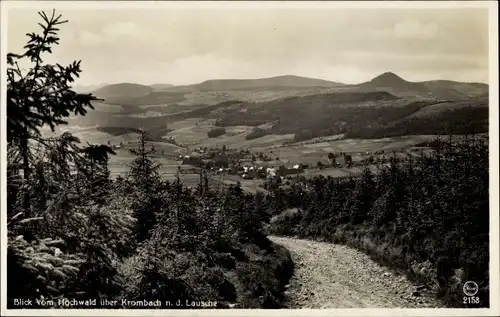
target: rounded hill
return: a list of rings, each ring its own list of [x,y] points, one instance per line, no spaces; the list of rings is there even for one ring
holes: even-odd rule
[[[99,98],[108,99],[121,99],[126,98],[143,96],[153,91],[153,87],[138,84],[130,83],[121,83],[115,84],[105,86],[94,91],[93,94]]]
[[[293,75],[286,75],[284,76],[280,76],[268,78],[248,79],[225,79],[209,80],[196,85],[199,90],[226,90],[249,89],[253,89],[265,87],[269,88],[274,87],[300,88],[309,87],[331,87],[342,86],[342,84],[325,80],[313,78],[301,77]]]

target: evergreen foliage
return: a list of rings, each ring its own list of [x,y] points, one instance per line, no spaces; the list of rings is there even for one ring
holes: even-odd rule
[[[209,138],[215,138],[224,135],[226,132],[225,128],[217,127],[212,129],[211,129],[207,134]]]
[[[438,139],[433,143],[435,150],[432,154],[415,159],[411,155],[404,161],[392,156],[389,166],[380,168],[380,172],[374,176],[367,168],[359,179],[343,180],[320,176],[313,179],[298,178],[288,189],[270,187],[269,202],[270,213],[277,216],[271,228],[276,234],[325,239],[338,243],[347,243],[368,252],[378,261],[407,270],[414,278],[421,279],[435,287],[450,306],[462,307],[463,285],[466,281],[475,281],[480,287],[481,306],[487,307],[489,295],[489,233],[488,148],[483,140],[473,137],[464,137],[458,141]],[[420,270],[429,262],[432,269],[424,273]],[[298,212],[290,212],[294,207]]]
[[[79,62],[66,67],[44,64],[40,56],[58,42],[56,27],[64,22],[53,11],[52,18],[41,12],[43,35],[30,34],[26,52],[21,55],[9,54],[8,85],[8,211],[7,308],[47,308],[34,300],[53,300],[56,307],[59,299],[78,300],[96,299],[96,305],[88,307],[83,304],[62,308],[140,308],[120,304],[120,300],[182,300],[184,308],[189,308],[185,301],[216,300],[220,308],[232,303],[244,308],[279,307],[284,286],[292,271],[290,255],[280,247],[273,245],[263,234],[261,217],[254,213],[254,197],[243,193],[239,185],[222,192],[210,189],[206,178],[201,180],[198,190],[191,190],[181,183],[162,180],[157,164],[151,159],[156,149],[147,147],[148,135],[142,130],[137,148],[130,151],[134,157],[124,178],[111,179],[108,164],[109,156],[115,153],[108,145],[91,144],[82,147],[79,140],[68,132],[54,138],[45,138],[39,130],[46,124],[54,130],[72,111],[83,116],[95,98],[90,95],[79,95],[71,90],[71,81],[80,73]],[[15,60],[27,58],[35,64],[26,74],[22,74]],[[26,307],[14,306],[14,299],[31,299],[34,305]],[[104,299],[111,301],[118,300],[118,305],[111,307],[101,304]],[[257,279],[247,279],[253,273]]]
[[[247,140],[251,140],[255,139],[268,135],[269,133],[268,131],[257,127],[253,129],[252,132],[245,136],[246,141]]]

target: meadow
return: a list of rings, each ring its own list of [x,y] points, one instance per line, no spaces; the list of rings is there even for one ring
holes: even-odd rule
[[[250,148],[256,151],[261,151],[273,146],[280,145],[293,139],[293,135],[275,135],[271,134],[263,137],[247,141],[246,136],[250,134],[255,127],[251,126],[233,126],[225,127],[226,133],[223,135],[215,138],[211,138],[207,135],[209,131],[215,128],[215,120],[211,119],[194,118],[190,118],[169,124],[168,127],[173,130],[166,135],[166,137],[172,137],[189,148],[204,147],[212,148],[225,146],[229,148]]]
[[[161,165],[160,172],[165,178],[171,180],[175,179],[180,161],[178,157],[184,155],[189,155],[191,150],[200,147],[212,148],[225,146],[229,148],[240,149],[250,149],[254,152],[261,152],[273,159],[265,164],[270,166],[291,165],[302,163],[315,167],[318,162],[328,165],[328,153],[347,153],[351,155],[354,162],[361,161],[371,155],[376,156],[390,156],[395,155],[401,159],[405,159],[409,155],[417,157],[424,153],[429,153],[429,148],[418,146],[436,139],[436,135],[415,135],[374,139],[342,139],[342,135],[318,138],[302,142],[290,143],[294,135],[266,135],[262,137],[250,140],[244,138],[255,128],[250,126],[234,126],[226,127],[226,134],[213,138],[208,137],[208,132],[215,127],[214,120],[199,118],[191,118],[168,124],[168,128],[172,130],[163,138],[173,138],[183,146],[178,146],[165,142],[147,142],[158,150],[153,156],[155,161]],[[123,143],[123,149],[116,150],[116,154],[110,157],[109,166],[113,176],[122,175],[127,169],[127,164],[133,159],[128,150],[137,146],[138,133],[132,132],[116,136],[90,129],[81,129],[68,127],[64,127],[88,143],[100,143],[105,144],[109,141],[114,145]],[[312,169],[306,170],[302,175],[308,177],[322,175],[341,178],[353,175],[361,175],[362,167],[343,167],[339,168]],[[255,192],[262,189],[258,181],[240,179],[241,184],[248,192]],[[199,175],[180,175],[182,182],[190,186],[195,186],[199,179]],[[237,180],[231,179],[223,179],[225,184],[235,184]],[[219,176],[214,176],[212,179],[216,185],[220,181]],[[374,165],[369,168],[374,172],[378,169]]]
[[[310,143],[297,145],[291,144],[284,146],[280,146],[269,148],[263,152],[270,156],[278,158],[283,162],[294,164],[302,163],[316,166],[317,162],[328,163],[328,154],[331,153],[337,154],[342,153],[347,153],[351,155],[353,161],[360,161],[376,152],[382,152],[386,155],[390,155],[394,151],[403,156],[410,150],[423,142],[428,142],[433,140],[437,136],[433,135],[417,135],[413,136],[406,136],[376,139],[345,139],[315,143]]]

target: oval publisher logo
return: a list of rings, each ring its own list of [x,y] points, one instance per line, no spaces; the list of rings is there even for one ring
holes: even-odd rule
[[[477,283],[476,283],[472,281],[468,281],[464,284],[463,289],[463,291],[465,295],[469,296],[473,296],[477,294],[479,289]]]

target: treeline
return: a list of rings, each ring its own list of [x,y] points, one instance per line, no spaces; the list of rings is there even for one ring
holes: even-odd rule
[[[159,127],[148,129],[146,137],[147,141],[158,142],[167,142],[164,136],[173,130],[169,128],[165,125]],[[110,135],[117,136],[125,134],[132,133],[140,134],[142,130],[134,128],[126,127],[115,127],[107,126],[101,127],[101,126],[96,128],[98,131],[110,134]],[[168,143],[174,143],[171,139]]]
[[[116,136],[125,134],[130,133],[140,133],[140,129],[131,128],[123,127],[116,127],[106,126],[102,127],[100,126],[96,128],[96,130],[102,132],[107,133],[111,135]]]
[[[118,105],[126,107],[137,108],[144,105],[163,105],[173,103],[179,103],[185,100],[185,93],[183,92],[156,91],[149,92],[144,95],[132,97],[122,98],[110,98],[106,100],[109,104]]]
[[[257,127],[253,129],[252,132],[245,136],[246,141],[247,140],[251,140],[266,136],[267,135],[270,133],[266,130],[259,128],[258,129]]]
[[[236,116],[226,117],[223,113],[222,118],[217,118],[214,124],[214,125],[219,127],[236,126],[257,126],[265,124],[269,122],[270,121],[272,121],[278,119],[274,117],[271,119],[259,119],[243,118],[239,118]]]
[[[245,308],[280,308],[283,289],[294,268],[287,250],[268,241],[263,225],[269,219],[262,197],[244,194],[239,186],[232,186],[220,192],[210,188],[207,177],[200,177],[199,187],[192,191],[178,181],[170,182],[161,179],[158,166],[152,159],[154,148],[147,149],[147,133],[142,132],[137,148],[129,151],[134,157],[125,176],[112,180],[108,166],[109,156],[115,152],[107,145],[80,146],[77,138],[68,133],[49,139],[41,137],[40,128],[48,125],[53,129],[62,124],[71,112],[85,115],[95,98],[87,94],[75,94],[69,85],[81,72],[79,62],[66,66],[43,64],[40,54],[48,51],[57,43],[57,27],[64,22],[53,12],[52,17],[41,12],[43,35],[29,34],[30,39],[25,54],[8,54],[7,125],[8,146],[7,179],[7,308],[51,308],[35,300],[58,304],[60,300],[97,300],[91,307],[81,304],[65,308],[145,308],[138,306],[122,306],[121,299],[181,302],[177,308],[200,308],[189,303],[203,301],[217,302],[216,308],[232,307]],[[32,66],[25,74],[18,68],[16,60],[27,58],[31,60]],[[31,305],[15,305],[14,300],[31,300]],[[102,303],[104,299],[118,302],[112,307]]]
[[[441,135],[455,134],[460,135],[482,133],[488,132],[488,127],[489,111],[488,107],[475,107],[471,106],[452,110],[445,110],[436,114],[422,118],[418,117],[408,118],[403,119],[384,126],[374,127],[367,127],[355,130],[347,131],[345,135],[346,138],[361,138],[366,139],[391,137],[405,135],[417,135],[421,134],[434,135],[434,134]]]
[[[436,150],[432,154],[402,161],[392,157],[389,167],[382,168],[378,175],[374,175],[367,169],[360,178],[343,181],[332,178],[317,177],[313,179],[301,179],[284,189],[276,184],[269,188],[268,204],[272,214],[277,215],[272,223],[272,230],[277,234],[327,240],[336,243],[345,243],[360,249],[372,255],[374,259],[385,264],[405,270],[411,277],[425,282],[432,288],[436,289],[448,305],[455,307],[489,307],[489,223],[488,148],[482,139],[465,138],[457,143],[446,140],[437,140],[432,144]],[[475,281],[479,286],[480,305],[464,303],[462,286],[467,281]]]

